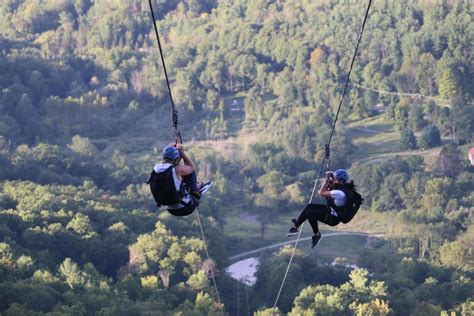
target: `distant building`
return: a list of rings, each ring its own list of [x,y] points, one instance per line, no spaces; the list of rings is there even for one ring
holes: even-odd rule
[[[226,105],[228,105],[228,109],[229,109],[231,113],[243,113],[244,111],[244,98],[242,97],[238,97],[233,99]]]
[[[470,148],[470,149],[468,154],[471,166],[474,166],[474,147]]]
[[[384,113],[386,111],[387,107],[382,103],[379,103],[372,106],[372,111],[377,113],[380,114]]]

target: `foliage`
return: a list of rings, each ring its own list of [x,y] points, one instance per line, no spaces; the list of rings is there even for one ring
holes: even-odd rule
[[[401,147],[404,149],[408,150],[412,150],[417,148],[417,144],[415,135],[414,135],[413,131],[407,129],[400,132],[400,139]]]
[[[368,271],[361,269],[356,269],[351,272],[349,281],[337,287],[330,285],[309,286],[303,290],[295,300],[295,305],[288,315],[302,315],[320,313],[326,315],[336,315],[348,313],[360,314],[383,315],[388,315],[391,310],[386,300],[386,287],[383,281],[368,281]]]
[[[423,130],[419,140],[419,147],[422,149],[429,149],[441,145],[441,139],[439,130],[436,126],[432,125],[430,126],[429,126]]]
[[[191,151],[200,168],[200,179],[214,178],[213,194],[202,200],[201,210],[212,261],[204,258],[203,246],[192,219],[174,219],[163,211],[158,215],[145,182],[156,158],[149,148],[169,142],[169,98],[146,1],[3,1],[0,5],[0,265],[0,312],[5,315],[58,314],[143,314],[159,311],[164,314],[205,315],[221,314],[209,277],[211,272],[220,272],[218,280],[226,306],[236,306],[234,284],[222,273],[229,246],[236,240],[225,237],[226,216],[245,211],[256,215],[263,240],[268,227],[293,208],[300,208],[313,184],[335,116],[364,6],[363,2],[259,1],[154,1],[175,103],[178,108],[183,135],[198,142]],[[421,315],[451,311],[467,315],[472,311],[472,235],[473,175],[457,146],[471,142],[473,133],[472,5],[469,1],[381,2],[373,6],[352,75],[350,88],[331,145],[332,166],[349,168],[370,209],[387,217],[386,245],[361,255],[361,263],[372,275],[356,269],[347,280],[347,272],[323,266],[298,251],[279,309],[263,309],[271,305],[289,256],[288,248],[262,261],[250,305],[262,315],[281,312],[312,314],[317,303],[328,313]],[[388,108],[385,117],[399,128],[402,149],[428,149],[441,145],[441,136],[452,138],[454,143],[442,148],[434,164],[418,156],[370,157],[367,163],[354,162],[360,152],[354,143],[350,122],[376,115],[377,103]],[[250,146],[227,151],[224,147],[241,134],[250,135]],[[384,95],[374,90],[402,93],[420,93],[433,99]],[[411,131],[422,131],[417,143]]]
[[[312,258],[305,254],[301,250],[297,250],[285,285],[285,289],[280,298],[278,306],[282,312],[288,312],[291,308],[291,303],[294,297],[309,284],[318,283],[328,283],[337,285],[346,279],[347,273],[344,269],[340,270],[334,270],[320,265]],[[277,255],[263,261],[260,265],[256,274],[257,282],[253,289],[253,303],[255,307],[264,306],[272,306],[276,297],[281,281],[281,276],[285,273],[289,258],[293,250],[290,246],[286,246],[281,249]]]

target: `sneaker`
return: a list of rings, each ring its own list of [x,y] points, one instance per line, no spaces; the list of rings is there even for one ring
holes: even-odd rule
[[[290,237],[298,234],[298,228],[296,226],[292,226],[287,234],[288,237]]]
[[[198,190],[199,193],[202,194],[206,193],[210,188],[213,184],[213,181],[209,181],[209,182],[202,184]]]
[[[313,248],[317,246],[321,238],[321,234],[319,231],[318,234],[313,235],[312,238],[311,248]]]
[[[199,191],[196,191],[189,193],[198,200],[200,200],[201,196],[201,193]]]

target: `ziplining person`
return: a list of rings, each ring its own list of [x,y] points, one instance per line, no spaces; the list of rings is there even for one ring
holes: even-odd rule
[[[163,149],[162,155],[163,159],[161,163],[157,163],[154,167],[148,182],[153,196],[159,207],[163,205],[167,207],[168,211],[173,215],[178,216],[186,216],[192,214],[198,205],[202,194],[208,191],[213,184],[213,180],[202,184],[198,184],[196,173],[196,164],[186,155],[183,144],[170,144]],[[185,164],[180,164],[181,160]]]
[[[334,172],[330,171],[326,173],[327,175],[326,180],[321,187],[318,194],[326,199],[326,205],[322,204],[308,204],[297,219],[292,219],[293,225],[286,236],[293,236],[298,234],[298,228],[302,225],[304,221],[308,220],[312,228],[314,234],[312,238],[311,248],[316,247],[322,237],[318,227],[318,221],[322,222],[330,226],[337,226],[340,222],[347,223],[354,217],[363,201],[362,197],[355,190],[354,182],[350,178],[348,171],[344,169],[339,169]]]
[[[350,77],[361,40],[372,2],[372,0],[369,0],[367,8],[359,34],[356,46],[344,86],[338,108],[336,113],[331,132],[328,142],[326,144],[326,155],[321,164],[308,205],[312,205],[312,202],[319,178],[325,161],[328,160],[327,170],[329,171],[330,159],[330,146],[338,118],[349,82]],[[311,222],[314,224],[313,228],[314,236],[312,244],[313,249],[318,244],[321,237],[317,224],[318,218],[310,214],[314,213],[310,211],[306,212],[302,212],[301,224],[299,224],[298,219],[293,221],[294,225],[290,230],[288,234],[291,236],[297,232],[297,238],[286,270],[279,290],[273,306],[273,308],[276,308],[292,263],[297,247],[301,232],[298,232],[298,227],[304,223],[305,219],[304,213],[306,213],[306,219],[312,218]],[[328,205],[317,208],[325,210],[317,213],[325,215],[327,214],[328,208],[332,211],[333,209],[343,223],[347,223],[351,220],[358,210],[360,206],[364,201],[361,195],[354,191],[353,201],[350,201],[350,197],[346,196],[346,200],[343,207],[338,212],[338,208],[335,204],[335,199],[331,202],[334,202],[334,207],[331,207],[330,202],[327,198]],[[326,182],[320,190],[320,195],[328,197],[327,193],[321,194],[324,192],[332,191],[334,185],[337,180],[331,180],[331,173],[327,173],[327,177]],[[340,189],[346,194],[341,185]],[[313,208],[312,206],[308,206],[305,208]],[[346,182],[349,181],[349,177],[347,177]]]
[[[156,164],[148,182],[154,197],[159,205],[167,205],[170,213],[177,216],[185,216],[195,212],[204,244],[204,248],[208,260],[211,260],[208,249],[202,224],[197,206],[202,193],[207,191],[212,186],[213,182],[211,181],[203,185],[198,188],[196,174],[196,167],[194,163],[185,153],[181,136],[178,126],[178,116],[177,111],[174,105],[171,89],[166,67],[153,8],[152,0],[149,0],[150,11],[165,76],[172,109],[172,120],[176,138],[175,143],[165,147],[163,150],[163,159],[162,164]],[[219,293],[213,269],[211,269],[211,275],[216,293],[217,303],[223,316],[225,311],[220,299]],[[161,196],[167,199],[166,203],[161,203]],[[185,165],[179,164],[182,159]]]
[[[192,214],[199,204],[199,200],[202,193],[206,192],[212,185],[212,181],[206,183],[198,187],[195,164],[185,153],[181,136],[178,126],[178,113],[175,107],[171,90],[170,82],[168,76],[155,17],[151,0],[149,0],[150,11],[152,19],[168,90],[172,111],[172,121],[176,138],[175,143],[167,146],[163,149],[163,161],[155,165],[148,181],[153,196],[159,207],[163,206],[167,206],[168,211],[175,216],[186,216]],[[184,165],[179,164],[183,159]]]

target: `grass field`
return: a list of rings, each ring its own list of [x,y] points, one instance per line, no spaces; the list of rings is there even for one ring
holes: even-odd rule
[[[357,151],[353,156],[356,160],[369,158],[374,155],[376,155],[400,151],[399,138],[399,134],[396,130],[393,125],[386,121],[383,115],[382,115],[351,123],[348,127],[353,142],[357,147]]]
[[[286,234],[290,226],[290,222],[285,220],[287,219],[282,216],[279,217],[276,222],[269,224],[265,231],[264,239],[262,241],[260,225],[256,220],[244,220],[239,216],[234,214],[225,218],[227,222],[223,229],[226,236],[235,238],[241,241],[240,245],[236,249],[232,249],[232,255],[241,252],[249,251],[258,248],[288,240]]]
[[[280,216],[274,223],[269,224],[265,232],[265,237],[262,241],[260,230],[260,226],[258,222],[251,220],[251,216],[239,216],[233,215],[226,218],[227,223],[224,228],[224,232],[226,236],[231,237],[241,242],[228,246],[229,255],[234,255],[238,253],[249,251],[266,246],[291,240],[295,238],[288,238],[286,234],[290,226],[289,217]],[[298,247],[309,254],[332,262],[336,258],[345,258],[349,262],[356,263],[358,255],[361,249],[366,246],[367,237],[358,235],[343,235],[341,236],[332,236],[329,238],[323,238],[318,248],[314,250],[310,248],[310,241],[302,241]],[[356,232],[368,233],[376,235],[382,235],[386,233],[386,226],[383,216],[377,213],[371,213],[367,211],[361,211],[359,215],[349,224],[345,225],[340,225],[330,229],[325,224],[319,225],[323,235],[338,232]],[[309,224],[304,224],[301,238],[313,236],[313,234]],[[296,217],[298,211],[294,211]]]
[[[366,247],[367,237],[358,235],[343,235],[339,236],[333,236],[329,238],[323,238],[317,248],[313,251],[308,250],[308,254],[315,257],[329,261],[333,261],[337,258],[342,258],[346,259],[350,263],[357,263],[362,248]],[[303,246],[309,248],[309,242],[302,245]]]
[[[354,121],[348,125],[353,142],[357,147],[356,152],[351,156],[354,164],[360,164],[370,162],[375,162],[384,159],[397,157],[418,156],[422,156],[425,160],[425,164],[428,166],[432,165],[439,153],[440,147],[433,148],[428,150],[405,150],[401,148],[399,140],[400,136],[395,126],[383,115],[378,116],[358,121]],[[449,137],[442,140],[442,145],[446,144],[452,141]]]

